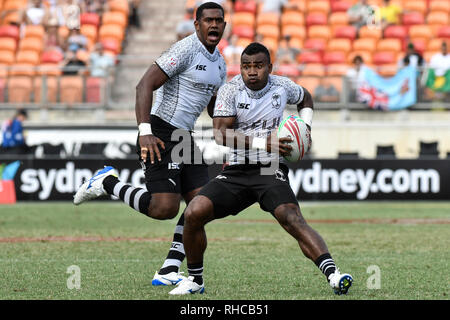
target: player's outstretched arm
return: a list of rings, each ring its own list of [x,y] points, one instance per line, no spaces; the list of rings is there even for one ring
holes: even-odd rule
[[[159,161],[161,158],[158,145],[164,148],[164,143],[158,138],[152,135],[150,123],[150,115],[153,97],[153,92],[163,85],[168,79],[167,75],[154,63],[146,72],[136,87],[136,101],[135,108],[136,118],[139,129],[139,142],[141,149],[141,157],[145,163],[149,154],[151,163],[154,163],[155,154]]]

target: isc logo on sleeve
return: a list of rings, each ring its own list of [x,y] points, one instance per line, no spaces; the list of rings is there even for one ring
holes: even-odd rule
[[[237,108],[240,109],[247,109],[248,111],[250,104],[246,103],[245,103],[238,103],[238,104]]]

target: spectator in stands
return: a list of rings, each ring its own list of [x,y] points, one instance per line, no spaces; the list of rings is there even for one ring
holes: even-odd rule
[[[441,52],[435,54],[431,57],[429,65],[430,68],[434,69],[435,75],[436,77],[440,77],[444,76],[447,71],[450,70],[450,55],[448,52],[447,48],[447,44],[444,40],[441,45]]]
[[[384,30],[387,26],[392,25],[396,25],[400,24],[400,20],[402,12],[402,8],[398,6],[398,5],[394,3],[390,3],[390,0],[386,0],[382,1],[384,2],[383,6],[381,6],[377,12],[378,17],[376,18],[380,19],[382,29]]]
[[[358,0],[360,1],[356,3],[348,9],[347,13],[349,17],[349,23],[354,26],[355,26],[358,31],[362,26],[366,25],[372,21],[373,20],[371,20],[374,15],[374,11],[372,7],[368,4],[368,0]]]
[[[319,84],[314,90],[314,99],[319,102],[338,102],[339,100],[339,92],[332,83],[331,83],[325,80],[327,79],[322,77],[321,76]]]
[[[100,77],[104,78],[104,77],[108,76],[108,68],[114,66],[114,61],[111,56],[104,54],[104,49],[102,43],[97,43],[94,51],[90,55],[90,72],[91,76],[96,77]]]
[[[2,125],[1,129],[2,133],[2,153],[22,154],[27,152],[30,148],[26,145],[23,129],[23,122],[29,117],[25,109],[19,109],[13,118],[5,121]]]
[[[413,43],[409,43],[407,47],[406,55],[400,60],[398,64],[400,68],[406,66],[411,65],[418,68],[422,67],[424,63],[424,59],[420,53],[416,51]]]
[[[296,63],[296,59],[297,57],[300,52],[299,50],[290,46],[290,42],[291,36],[287,35],[281,39],[279,43],[276,55],[276,62],[278,65],[281,64],[294,64]]]
[[[72,4],[79,4],[82,13],[96,13],[101,16],[104,12],[108,10],[107,5],[107,0],[65,0],[67,3]]]
[[[345,76],[347,83],[349,83],[349,101],[353,102],[356,101],[356,94],[362,75],[362,69],[365,67],[363,59],[361,56],[358,55],[353,58],[352,64],[353,62],[353,68],[349,68]]]
[[[288,0],[258,0],[260,1],[258,2],[262,4],[262,12],[273,12],[281,14],[284,8],[295,8],[298,6],[294,3],[292,3]]]
[[[139,18],[138,9],[140,4],[140,0],[129,0],[129,8],[130,6],[129,15],[129,25],[132,26],[136,27],[138,29],[142,28],[141,27],[140,16]]]
[[[20,14],[21,18],[21,23],[27,25],[44,25],[45,19],[48,15],[48,8],[44,5],[42,0],[31,0],[31,2],[26,9],[22,10]]]
[[[70,30],[69,35],[67,39],[67,43],[66,46],[67,50],[73,51],[75,52],[81,49],[85,50],[87,47],[87,37],[82,34],[81,33],[79,28],[75,28]]]
[[[194,18],[193,16],[194,12],[194,8],[186,8],[185,17],[185,19],[179,22],[176,29],[177,37],[177,41],[178,41],[190,35],[195,32],[194,22]]]
[[[232,65],[239,65],[242,52],[243,52],[244,48],[238,45],[237,41],[238,43],[239,37],[235,34],[231,36],[228,46],[224,48],[223,54],[225,59],[226,63]]]
[[[65,59],[63,63],[62,74],[65,76],[71,76],[81,74],[86,66],[86,63],[78,58],[76,52],[74,51],[68,50],[66,53]]]
[[[47,25],[46,32],[44,36],[44,52],[47,51],[57,51],[61,53],[63,56],[64,52],[62,48],[64,44],[64,43],[60,36],[58,31],[59,27],[57,24],[51,24]]]

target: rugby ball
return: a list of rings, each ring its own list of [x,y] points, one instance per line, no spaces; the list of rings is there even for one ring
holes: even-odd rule
[[[292,147],[292,150],[289,156],[284,156],[285,159],[290,162],[296,162],[302,159],[308,151],[309,141],[309,135],[308,130],[306,125],[300,117],[294,115],[290,115],[284,119],[281,123],[278,128],[277,134],[278,138],[289,137],[294,141],[290,143]]]

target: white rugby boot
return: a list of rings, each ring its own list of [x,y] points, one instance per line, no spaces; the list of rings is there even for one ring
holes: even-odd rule
[[[189,277],[185,279],[178,283],[177,287],[173,289],[173,290],[168,293],[171,295],[182,295],[193,294],[198,293],[203,294],[205,290],[204,288],[204,284],[200,285],[199,285],[193,281],[194,277],[190,276]]]
[[[78,205],[86,201],[88,201],[107,194],[103,186],[103,180],[108,176],[112,175],[118,177],[118,173],[113,167],[109,166],[105,166],[102,170],[100,170],[92,177],[87,181],[81,185],[74,196],[74,204]]]
[[[155,286],[167,286],[176,285],[187,277],[184,276],[180,274],[182,273],[171,272],[167,274],[163,275],[158,274],[158,272],[155,272],[155,274],[152,280],[152,285]]]
[[[330,285],[333,289],[335,293],[339,295],[343,294],[347,294],[349,288],[351,287],[353,280],[352,276],[349,274],[341,274],[337,268],[334,273],[329,276],[329,283]]]

